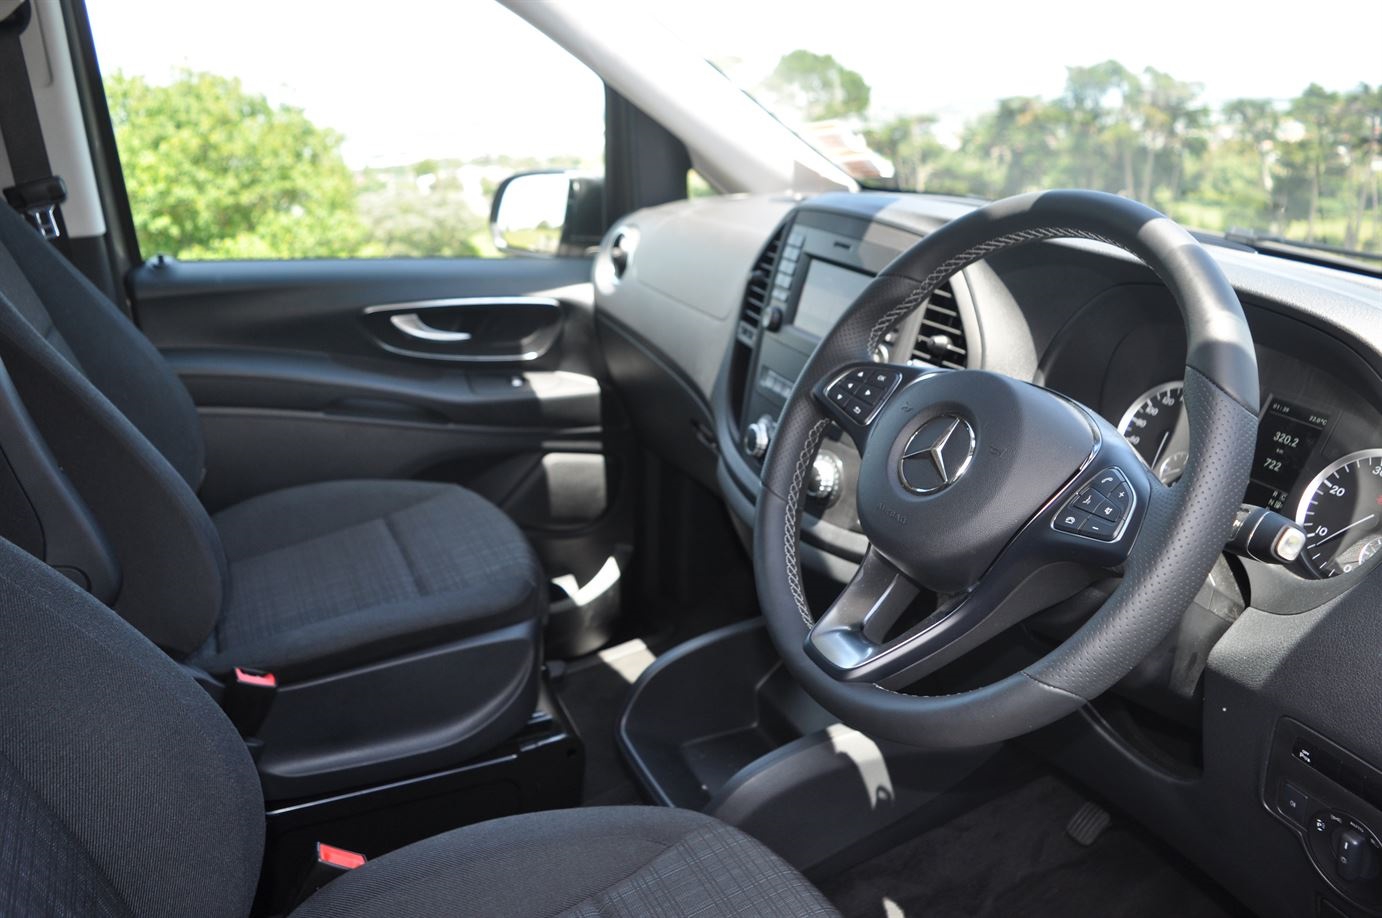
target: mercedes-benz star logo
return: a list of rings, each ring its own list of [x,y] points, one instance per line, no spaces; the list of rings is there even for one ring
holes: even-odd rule
[[[954,415],[945,415],[930,420],[915,432],[905,446],[900,462],[900,479],[907,489],[920,494],[931,494],[950,486],[965,474],[974,455],[976,440],[973,429],[967,421]]]

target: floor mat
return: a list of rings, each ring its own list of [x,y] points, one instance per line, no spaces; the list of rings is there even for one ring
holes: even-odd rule
[[[822,889],[847,918],[939,918],[1018,915],[1034,918],[1098,915],[1102,918],[1223,918],[1247,914],[1183,860],[1142,831],[1118,820],[1089,847],[1082,847],[1067,835],[1064,828],[1083,800],[1075,790],[1054,778],[1044,777],[821,884]]]
[[[576,661],[566,668],[556,690],[585,745],[586,763],[582,802],[585,806],[636,804],[646,802],[626,770],[617,746],[615,733],[618,719],[632,684],[655,658],[641,640],[632,640]]]

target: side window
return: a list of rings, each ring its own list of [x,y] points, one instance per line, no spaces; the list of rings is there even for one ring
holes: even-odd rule
[[[493,2],[414,0],[358,7],[326,0],[273,4],[267,17],[230,8],[195,13],[173,0],[86,0],[136,231],[143,255],[168,254],[184,260],[498,256],[488,223],[494,192],[505,179],[522,170],[564,170],[578,176],[599,176],[603,170],[604,86],[595,74],[510,11]]]

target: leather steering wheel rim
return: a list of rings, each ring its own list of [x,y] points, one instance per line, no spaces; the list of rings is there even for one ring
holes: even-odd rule
[[[1255,441],[1259,401],[1256,351],[1235,292],[1211,257],[1190,234],[1167,217],[1128,198],[1092,191],[1048,191],[999,200],[942,226],[895,259],[860,295],[816,348],[789,397],[764,464],[754,537],[755,576],[769,633],[793,676],[819,703],[848,724],[874,736],[916,746],[940,748],[974,747],[1026,734],[1071,713],[1112,686],[1157,646],[1178,622],[1220,555],[1245,488]],[[1183,476],[1173,489],[1161,486],[1145,467],[1125,471],[1146,478],[1147,500],[1116,591],[1072,637],[1023,670],[988,686],[946,696],[910,695],[868,682],[840,681],[808,654],[805,641],[816,621],[804,597],[798,551],[803,481],[832,417],[818,400],[822,386],[850,363],[867,363],[875,345],[897,321],[923,304],[937,286],[968,265],[1002,249],[1059,237],[1092,239],[1120,247],[1146,263],[1166,285],[1182,311],[1187,337],[1184,401],[1190,428],[1189,456]]]

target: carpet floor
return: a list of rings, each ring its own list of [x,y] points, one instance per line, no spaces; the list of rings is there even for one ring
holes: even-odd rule
[[[1053,777],[1043,777],[821,884],[823,891],[848,918],[972,918],[1019,915],[1028,918],[1072,918],[1097,915],[1101,918],[1225,918],[1246,915],[1239,905],[1176,854],[1136,826],[1114,822],[1089,848],[1077,844],[1064,829],[1084,801],[1077,791]]]

